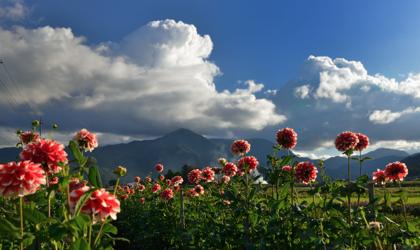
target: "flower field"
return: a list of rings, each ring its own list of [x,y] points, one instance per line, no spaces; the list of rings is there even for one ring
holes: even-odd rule
[[[298,135],[292,128],[283,128],[274,135],[277,142],[267,159],[256,159],[252,154],[252,145],[245,140],[232,141],[231,149],[235,159],[219,158],[219,166],[207,166],[190,170],[184,175],[164,175],[167,167],[159,163],[150,167],[154,174],[147,176],[138,176],[129,184],[121,183],[120,179],[130,171],[122,166],[115,167],[116,182],[114,186],[103,186],[96,160],[85,155],[99,146],[95,135],[84,128],[76,133],[68,145],[68,154],[64,145],[54,140],[41,137],[38,121],[34,121],[32,131],[18,131],[20,152],[19,161],[0,164],[0,249],[414,249],[420,246],[419,194],[420,187],[403,181],[410,172],[403,162],[392,162],[374,172],[371,181],[367,175],[361,175],[356,179],[351,179],[351,171],[360,172],[368,158],[362,158],[360,153],[369,147],[369,138],[363,134],[346,131],[338,135],[335,141],[336,148],[344,154],[347,166],[348,179],[332,181],[327,175],[322,162],[296,162],[291,152],[298,142]],[[256,170],[266,164],[270,170],[262,183]],[[280,151],[288,152],[285,157],[278,157]]]

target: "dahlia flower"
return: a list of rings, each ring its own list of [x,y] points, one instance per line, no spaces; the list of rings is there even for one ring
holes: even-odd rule
[[[163,192],[162,190],[161,197],[162,199],[167,200],[171,200],[174,196],[173,190],[169,188],[166,188]]]
[[[137,184],[138,183],[141,181],[141,177],[137,176],[134,178],[134,180]]]
[[[221,182],[225,184],[228,184],[230,181],[230,177],[226,175],[223,175],[221,179]]]
[[[28,160],[32,162],[40,164],[43,166],[47,173],[57,173],[61,170],[60,163],[68,163],[67,154],[64,149],[64,145],[56,142],[55,140],[41,139],[39,141],[33,142],[26,145],[26,146],[20,154],[20,158],[25,161]]]
[[[197,169],[193,169],[195,170],[191,170],[188,174],[188,180],[189,182],[195,184],[193,183],[198,184],[200,182],[202,174],[201,170]]]
[[[359,140],[358,136],[354,133],[349,131],[346,131],[341,133],[336,137],[335,144],[337,150],[344,152],[350,150],[354,150],[357,145],[358,145],[359,141]]]
[[[276,136],[277,143],[281,146],[286,149],[292,149],[296,146],[297,142],[297,133],[291,128],[284,128],[282,129],[277,131]]]
[[[237,166],[233,163],[231,162],[227,162],[224,166],[222,170],[223,173],[227,176],[232,177],[236,175],[238,171],[238,170]]]
[[[94,134],[90,132],[86,129],[81,129],[81,130],[77,132],[73,138],[73,140],[77,142],[80,148],[84,149],[86,151],[92,152],[94,149],[98,147],[98,142],[95,134]]]
[[[316,180],[318,171],[314,164],[310,162],[302,162],[298,163],[295,169],[295,176],[298,181],[303,183],[306,184],[307,184]]]
[[[288,172],[292,171],[292,167],[288,165],[286,165],[282,167],[282,171]]]
[[[156,183],[155,183],[152,188],[152,192],[155,193],[161,190],[161,188],[160,184]]]
[[[145,182],[150,183],[152,180],[150,176],[148,176],[145,178]]]
[[[10,162],[6,164],[0,164],[0,192],[1,196],[8,197],[14,197],[18,196],[21,197],[35,193],[39,189],[40,185],[46,184],[46,180],[45,173],[41,165],[28,161],[22,161],[18,162]]]
[[[160,181],[164,181],[165,177],[164,175],[159,175],[159,177],[158,177]]]
[[[384,170],[377,169],[377,171],[374,171],[372,174],[372,180],[376,183],[374,184],[384,185],[386,181],[385,172]]]
[[[403,180],[408,174],[408,169],[406,165],[405,164],[398,161],[396,162],[390,163],[386,165],[385,170],[384,169],[386,179],[392,181],[403,181]]]
[[[59,178],[56,176],[52,178],[49,180],[49,186],[55,185],[59,183]]]
[[[205,181],[206,182],[210,182],[214,181],[214,179],[215,173],[211,167],[205,167],[202,171],[201,179]]]
[[[189,190],[189,195],[193,197],[197,197],[204,194],[204,188],[200,185],[196,185],[195,187]]]
[[[155,168],[156,172],[161,173],[163,172],[164,168],[165,167],[161,164],[159,163],[155,165]]]
[[[111,217],[114,221],[118,217],[116,216],[120,211],[120,203],[118,199],[114,195],[109,193],[105,189],[101,188],[92,192],[89,198],[84,205],[81,210],[84,213],[93,216],[93,221],[105,221],[106,218]],[[70,208],[73,213],[77,203],[83,194],[90,190],[90,187],[85,186],[78,189],[74,190],[70,193]]]
[[[171,179],[170,184],[175,187],[181,185],[183,182],[183,178],[180,176],[175,176]]]
[[[145,190],[145,186],[141,184],[139,186],[138,184],[138,189],[141,193],[142,192]]]
[[[40,138],[39,134],[35,132],[31,131],[26,131],[19,134],[19,138],[22,144],[29,144],[29,143],[38,141]]]
[[[249,142],[245,140],[235,140],[231,146],[231,150],[234,155],[244,155],[250,151],[251,146]]]
[[[258,167],[259,163],[257,159],[253,156],[244,156],[246,157],[242,157],[238,162],[238,166],[241,171],[244,172],[250,173]]]
[[[142,196],[139,200],[140,204],[144,204],[145,202],[145,198],[143,197]]]
[[[357,145],[356,145],[354,149],[357,151],[362,151],[366,149],[369,145],[369,138],[365,135],[361,133],[357,133],[356,135],[357,135],[359,141]]]

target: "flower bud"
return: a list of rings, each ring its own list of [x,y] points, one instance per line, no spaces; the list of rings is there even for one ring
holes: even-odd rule
[[[119,166],[115,168],[114,173],[115,174],[120,177],[122,177],[126,175],[127,174],[127,170],[126,168],[122,166]]]

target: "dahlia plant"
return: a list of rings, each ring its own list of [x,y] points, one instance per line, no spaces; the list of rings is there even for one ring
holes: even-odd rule
[[[115,244],[117,229],[110,222],[116,219],[120,209],[120,203],[117,197],[101,186],[100,174],[93,158],[84,156],[83,152],[90,152],[98,146],[96,136],[85,129],[78,131],[69,143],[68,149],[71,154],[67,154],[65,146],[57,141],[41,137],[41,125],[40,121],[34,121],[32,131],[18,132],[19,140],[18,147],[22,148],[19,161],[0,164],[0,202],[2,206],[0,215],[0,248],[13,249],[17,246],[21,249],[27,248],[34,249],[101,249],[110,248]],[[58,125],[53,125],[53,129],[57,129]]]

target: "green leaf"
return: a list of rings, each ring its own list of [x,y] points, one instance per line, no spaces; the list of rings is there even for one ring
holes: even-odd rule
[[[96,165],[89,167],[89,171],[88,178],[90,183],[94,186],[100,188],[102,186],[102,182],[101,178],[100,173],[97,166]]]
[[[108,223],[104,225],[103,228],[103,233],[109,233],[115,235],[119,232],[118,231],[117,227],[116,227],[113,225],[109,223]]]
[[[2,218],[0,218],[0,238],[9,239],[19,239],[21,238],[20,233],[20,229],[12,224],[9,220]]]
[[[25,219],[26,220],[35,224],[39,224],[44,222],[47,221],[47,217],[44,214],[34,207],[25,207],[23,208]]]
[[[69,250],[89,250],[91,249],[89,245],[86,241],[85,239],[79,239],[77,240],[70,246]]]
[[[69,147],[73,155],[80,166],[84,165],[87,161],[87,158],[84,157],[82,152],[80,151],[79,147],[75,141],[71,141],[70,140]]]

